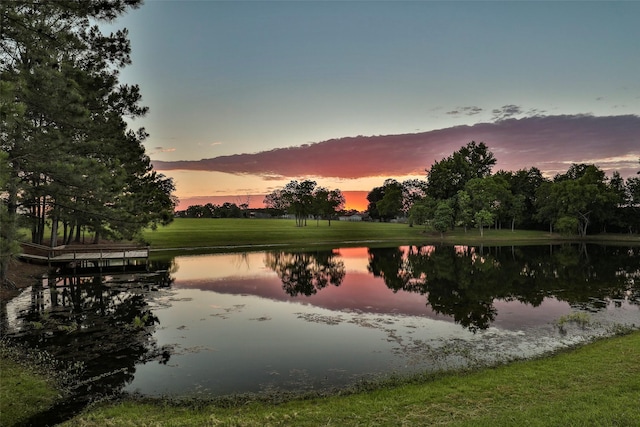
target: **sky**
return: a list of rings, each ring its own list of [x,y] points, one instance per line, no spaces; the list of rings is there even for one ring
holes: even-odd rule
[[[148,115],[131,121],[132,128],[145,127],[150,136],[144,144],[156,170],[174,179],[181,210],[192,204],[232,202],[260,208],[264,195],[294,179],[312,179],[324,187],[341,189],[346,196],[348,208],[365,209],[367,192],[389,179],[426,178],[425,169],[472,141],[484,142],[498,159],[493,171],[539,168],[549,177],[567,170],[572,163],[595,163],[609,174],[617,169],[625,178],[640,170],[640,2],[516,1],[504,2],[464,1],[172,1],[146,0],[144,5],[115,21],[113,28],[128,27],[132,48],[132,64],[121,71],[121,82],[139,84]]]

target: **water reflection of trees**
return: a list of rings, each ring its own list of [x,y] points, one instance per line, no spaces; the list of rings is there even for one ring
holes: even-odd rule
[[[32,286],[30,304],[19,314],[17,327],[8,334],[8,339],[45,351],[57,360],[64,362],[82,363],[84,371],[71,399],[78,403],[90,398],[117,393],[134,378],[135,367],[138,363],[154,360],[166,363],[171,353],[166,349],[158,348],[151,337],[158,320],[151,310],[150,299],[157,290],[170,286],[172,281],[166,268],[161,273],[109,276],[52,276]]]
[[[369,249],[369,270],[374,276],[383,278],[387,286],[395,292],[401,290],[426,295],[428,304],[438,313],[449,315],[457,322],[473,331],[487,328],[496,317],[494,300],[517,301],[539,307],[545,297],[552,296],[575,307],[594,310],[603,309],[610,300],[619,301],[627,299],[632,304],[639,304],[637,278],[640,273],[640,247],[608,247],[592,245],[562,245],[564,246],[474,247],[436,246]]]
[[[339,286],[342,282],[346,273],[344,264],[339,258],[339,254],[333,250],[323,250],[310,252],[293,252],[275,251],[266,253],[265,265],[276,273],[282,282],[284,291],[291,296],[303,295],[310,296],[329,285]]]

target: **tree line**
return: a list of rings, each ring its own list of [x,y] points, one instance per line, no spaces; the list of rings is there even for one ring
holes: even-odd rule
[[[184,210],[176,212],[175,216],[181,218],[245,218],[252,217],[257,214],[264,217],[282,217],[286,215],[292,215],[296,220],[296,226],[304,226],[308,218],[327,220],[329,225],[340,214],[348,212],[353,213],[358,211],[344,211],[345,198],[340,189],[331,190],[317,185],[316,181],[307,180],[303,181],[291,180],[284,188],[277,189],[266,195],[263,201],[264,208],[253,209],[249,210],[248,203],[237,204],[229,202],[218,205],[212,203],[191,205]]]
[[[299,182],[296,180],[292,180],[281,189],[277,189],[267,195],[264,200],[265,207],[275,216],[280,216],[286,213],[293,214],[296,222],[296,226],[300,227],[305,226],[308,218],[312,217],[318,220],[323,219],[327,220],[330,227],[331,221],[344,207],[345,199],[340,189],[330,190],[322,186],[318,186],[316,182],[311,180],[306,180]]]
[[[386,221],[402,218],[412,225],[422,225],[443,233],[456,227],[477,228],[482,236],[486,227],[521,229],[544,229],[583,237],[592,232],[619,232],[638,233],[640,229],[640,176],[624,179],[615,171],[610,178],[594,164],[573,164],[564,172],[547,179],[538,168],[492,172],[497,160],[485,143],[472,141],[449,156],[435,162],[426,172],[426,180],[413,179],[400,182],[394,179],[386,179],[382,186],[373,188],[368,194],[367,219]],[[339,189],[329,191],[309,180],[300,182],[294,180],[281,189],[277,189],[265,197],[264,204],[274,215],[295,214],[298,226],[304,225],[307,217],[334,218],[344,206],[344,199]]]
[[[95,243],[102,238],[133,239],[144,227],[170,223],[177,200],[171,195],[175,188],[172,180],[154,171],[142,143],[148,135],[144,129],[130,130],[127,121],[145,115],[148,109],[142,105],[139,86],[122,84],[118,80],[120,70],[131,62],[127,29],[105,35],[98,24],[111,22],[132,8],[137,8],[142,0],[88,0],[80,2],[72,0],[47,1],[14,0],[0,3],[0,142],[2,245],[1,279],[5,278],[7,262],[16,249],[17,230],[21,227],[29,228],[32,243],[54,245],[78,242],[83,231],[93,232]],[[51,238],[45,241],[46,227],[51,228]]]
[[[386,180],[383,186],[375,188],[368,194],[368,213],[374,218],[386,220],[400,216],[407,218],[410,224],[430,226],[442,233],[456,226],[478,228],[482,235],[485,227],[503,228],[542,229],[583,236],[592,231],[603,232],[610,231],[636,233],[640,230],[640,177],[631,177],[624,180],[618,172],[614,172],[610,178],[594,164],[572,164],[566,173],[557,174],[553,179],[545,178],[537,167],[515,171],[500,171],[491,173],[497,159],[485,144],[472,141],[448,157],[434,163],[426,172],[427,179],[400,183],[392,179]]]
[[[477,228],[482,236],[486,227],[549,230],[583,237],[592,232],[613,232],[638,233],[640,229],[640,176],[624,179],[615,171],[610,178],[594,164],[572,164],[565,173],[558,174],[552,178],[546,178],[538,168],[492,172],[497,160],[485,143],[472,141],[449,156],[434,163],[426,172],[426,180],[413,179],[400,182],[394,179],[386,179],[382,186],[373,188],[367,195],[368,204],[365,214],[367,219],[379,221],[402,219],[412,225],[422,225],[443,233],[456,227]],[[331,220],[344,211],[344,197],[339,189],[329,190],[310,180],[300,181],[294,180],[268,194],[263,201],[267,211],[276,218],[286,214],[294,215],[297,227],[305,225],[308,218]],[[191,206],[187,210],[191,217],[230,217],[233,215],[216,213],[226,208],[208,204]],[[227,204],[226,212],[241,212],[240,208],[232,204]],[[247,216],[239,213],[234,217]]]
[[[211,203],[207,203],[203,205],[198,204],[196,205],[190,205],[187,209],[175,212],[175,216],[179,218],[244,218],[248,217],[248,204],[243,203],[238,206],[236,203],[226,202],[224,204],[218,205]]]

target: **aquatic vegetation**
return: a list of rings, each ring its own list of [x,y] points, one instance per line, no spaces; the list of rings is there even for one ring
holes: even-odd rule
[[[592,319],[589,313],[583,312],[573,312],[569,314],[561,316],[557,321],[556,326],[561,330],[559,331],[564,331],[566,326],[571,323],[576,325],[584,329],[592,324]]]
[[[134,329],[140,330],[141,329],[145,328],[149,320],[149,314],[147,313],[142,316],[140,316],[136,315],[133,320],[132,327]]]

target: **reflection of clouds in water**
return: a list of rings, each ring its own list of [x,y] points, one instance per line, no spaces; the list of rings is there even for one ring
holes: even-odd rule
[[[341,316],[332,316],[324,315],[316,313],[295,313],[299,319],[301,319],[311,323],[316,323],[328,325],[337,325],[341,324],[344,320]]]
[[[209,305],[209,306],[222,311],[223,312],[209,314],[210,317],[215,317],[223,319],[228,319],[232,313],[238,313],[242,311],[247,304],[237,304],[230,307],[225,307]]]
[[[634,313],[614,319],[602,314],[588,327],[568,326],[569,330],[562,333],[551,323],[534,325],[526,330],[506,330],[493,327],[474,333],[447,322],[408,316],[373,316],[362,313],[346,313],[339,315],[323,315],[315,313],[295,313],[299,318],[308,322],[329,325],[353,324],[359,327],[378,330],[384,334],[386,342],[392,345],[391,351],[400,358],[392,363],[401,371],[418,371],[423,370],[431,372],[468,367],[476,367],[489,366],[510,361],[537,356],[591,341],[597,338],[607,336],[620,325],[633,326]]]
[[[253,276],[258,277],[265,276],[273,276],[272,272],[263,266],[264,252],[246,252],[242,253],[222,254],[211,254],[187,256],[180,256],[175,258],[175,262],[179,267],[174,275],[176,281],[205,281],[219,280],[243,276]]]
[[[635,273],[640,262],[637,251],[609,249],[588,246],[589,258],[571,245],[561,247],[453,247],[393,248],[389,251],[358,249],[348,251],[338,250],[347,274],[340,285],[321,288],[312,297],[287,295],[276,273],[257,275],[252,272],[264,266],[265,252],[250,260],[248,273],[229,276],[179,281],[170,292],[157,294],[165,305],[154,313],[161,318],[161,327],[155,333],[159,343],[179,343],[173,364],[179,365],[181,378],[177,381],[175,371],[166,372],[171,389],[189,390],[195,378],[214,393],[260,388],[283,391],[329,388],[372,377],[381,378],[392,372],[400,374],[480,366],[540,355],[614,333],[618,325],[638,324],[637,285],[630,284],[620,272],[621,267]],[[452,316],[474,320],[478,317],[466,316],[464,310],[475,310],[480,299],[498,312],[486,329],[477,328],[475,334]],[[584,301],[592,321],[585,329],[569,323],[562,334],[557,326],[558,319],[581,308]],[[398,277],[398,265],[411,272],[408,281],[389,280]],[[372,260],[382,276],[376,277],[366,269]],[[234,268],[246,269],[247,265],[240,257]],[[432,302],[443,312],[451,315],[433,313]],[[144,390],[144,378],[132,386]],[[385,281],[401,285],[396,289],[388,286]],[[208,257],[197,257],[207,265]],[[178,332],[181,325],[189,327]]]
[[[549,276],[549,271],[570,271],[564,267],[564,257],[553,257],[558,251],[528,247],[503,248],[458,246],[446,247],[428,245],[373,249],[353,248],[308,252],[271,251],[246,254],[225,254],[178,258],[183,262],[197,261],[207,266],[224,263],[234,270],[233,275],[222,277],[218,271],[211,278],[188,281],[176,281],[174,289],[183,288],[199,289],[231,295],[253,295],[272,300],[303,302],[335,311],[354,311],[425,316],[434,319],[453,320],[472,330],[481,330],[490,326],[517,329],[547,322],[549,318],[567,314],[571,306],[580,303],[588,294],[576,284],[587,279],[594,289],[598,283],[611,282],[604,269],[592,278],[583,276],[593,270],[573,247],[562,248],[563,253],[568,252],[573,262],[586,265],[577,272],[578,276]],[[257,270],[270,270],[270,275],[256,275]],[[617,255],[598,254],[598,260]],[[607,291],[602,289],[598,299],[602,301]],[[213,304],[211,308],[218,309],[220,304]],[[635,254],[629,253],[631,263]],[[274,271],[267,269],[264,264],[269,265]],[[189,276],[194,275],[181,268]]]
[[[214,352],[219,350],[207,346],[201,345],[185,347],[179,344],[175,344],[171,346],[171,352],[172,356],[180,356],[188,354],[194,354],[204,352]]]
[[[492,326],[474,333],[450,321],[435,320],[422,316],[372,313],[359,310],[332,311],[309,304],[260,298],[250,295],[234,295],[183,289],[176,296],[190,296],[174,304],[184,306],[183,317],[174,319],[175,327],[188,324],[190,336],[184,340],[173,335],[170,339],[181,343],[173,361],[187,375],[184,387],[189,387],[189,378],[200,378],[201,384],[216,393],[216,381],[227,381],[230,388],[250,380],[247,386],[273,392],[315,390],[350,384],[368,378],[382,379],[392,372],[398,375],[446,370],[462,367],[479,367],[542,354],[589,341],[608,329],[594,320],[594,328],[568,328],[565,335],[560,334],[554,324],[554,318],[548,318],[546,322],[511,331]],[[213,314],[225,315],[214,319],[203,329],[197,330],[194,323],[201,313]],[[201,378],[216,378],[211,383]]]

